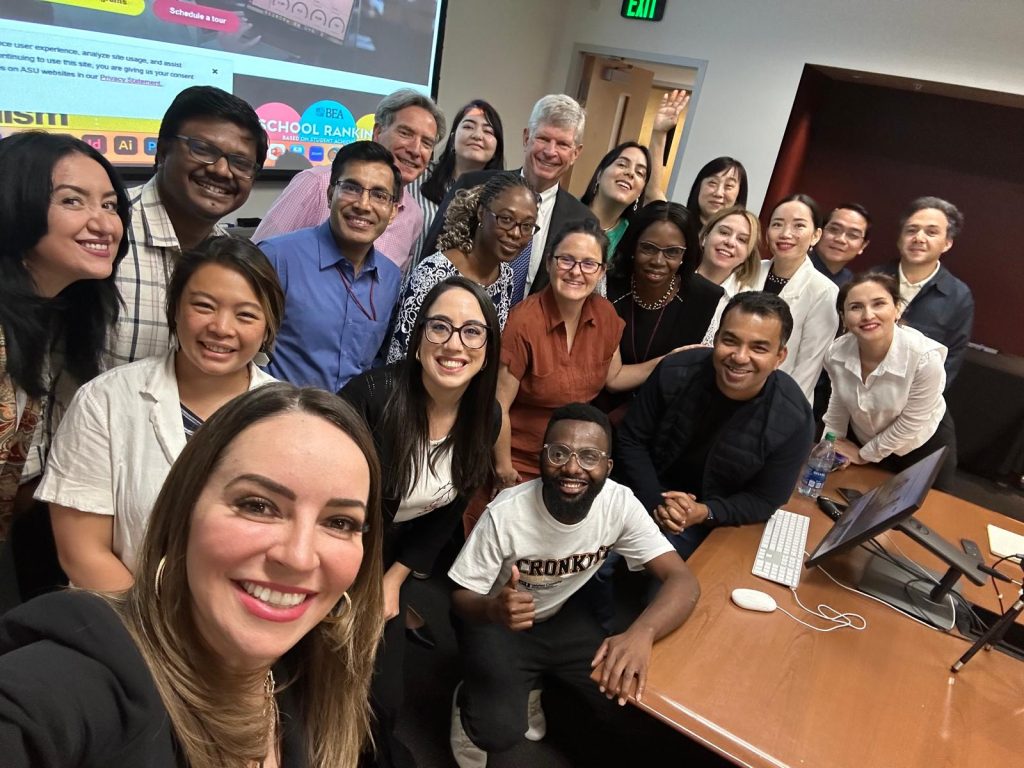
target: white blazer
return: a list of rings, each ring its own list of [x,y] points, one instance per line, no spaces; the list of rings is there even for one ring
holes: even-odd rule
[[[142,542],[150,512],[174,460],[186,445],[174,364],[174,349],[164,355],[151,357],[111,369],[83,385],[76,394],[55,435],[43,478],[35,494],[36,499],[88,512],[114,516],[113,551],[131,572],[135,572],[137,553]],[[275,380],[250,363],[250,390]]]
[[[819,273],[806,255],[801,265],[779,294],[789,305],[793,317],[794,327],[787,344],[788,357],[779,368],[794,379],[803,391],[809,402],[813,403],[814,389],[822,369],[825,352],[836,336],[839,322],[836,306],[838,287],[828,278]],[[763,259],[752,290],[763,290],[772,261]]]

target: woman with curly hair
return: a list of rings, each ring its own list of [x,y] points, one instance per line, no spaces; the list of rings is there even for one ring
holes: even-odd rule
[[[400,299],[387,358],[388,363],[395,363],[406,356],[409,338],[424,298],[435,285],[452,276],[462,276],[480,285],[493,302],[502,328],[512,306],[513,278],[511,264],[537,231],[537,197],[520,173],[502,172],[493,175],[483,185],[458,192],[445,213],[445,224],[437,243],[438,251],[417,264],[410,274]]]

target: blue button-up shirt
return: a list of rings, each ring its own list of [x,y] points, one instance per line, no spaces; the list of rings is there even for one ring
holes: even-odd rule
[[[352,378],[370,369],[383,343],[400,290],[401,272],[393,263],[371,248],[358,275],[335,241],[328,221],[321,225],[270,238],[258,244],[277,271],[286,299],[285,314],[267,370],[273,377],[302,386],[315,386],[336,393]],[[343,272],[351,287],[351,294],[338,270]],[[359,304],[372,316],[368,318]]]

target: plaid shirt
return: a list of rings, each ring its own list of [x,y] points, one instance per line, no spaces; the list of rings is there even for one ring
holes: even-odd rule
[[[117,269],[116,285],[126,306],[108,340],[106,368],[165,353],[170,346],[170,337],[166,317],[166,292],[175,261],[180,249],[173,226],[161,201],[155,177],[142,186],[130,189],[132,222],[126,233],[130,248]],[[224,235],[227,231],[216,224],[211,235]]]

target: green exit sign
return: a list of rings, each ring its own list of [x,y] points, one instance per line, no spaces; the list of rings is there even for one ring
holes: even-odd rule
[[[625,18],[652,21],[659,21],[663,18],[665,7],[667,0],[623,0],[621,8],[621,16]]]

